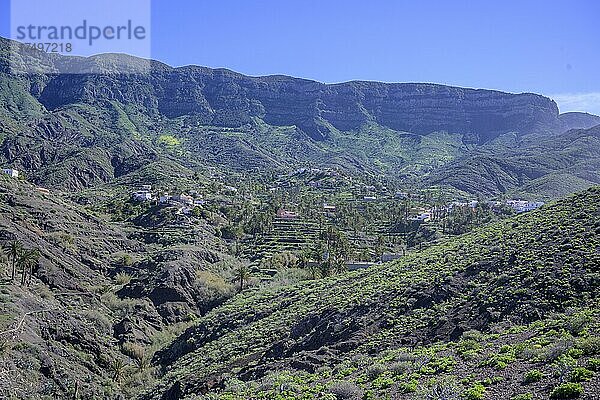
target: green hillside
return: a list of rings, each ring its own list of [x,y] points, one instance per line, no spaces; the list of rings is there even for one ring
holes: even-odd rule
[[[600,189],[596,188],[567,198],[537,211],[495,224],[408,256],[401,261],[324,280],[271,290],[249,291],[210,312],[154,358],[166,371],[158,386],[147,392],[144,398],[181,399],[212,398],[232,399],[437,398],[495,399],[506,398],[570,398],[560,392],[581,391],[583,398],[593,398],[599,393],[600,315],[598,304],[600,269]],[[455,393],[455,397],[425,397],[439,390]]]

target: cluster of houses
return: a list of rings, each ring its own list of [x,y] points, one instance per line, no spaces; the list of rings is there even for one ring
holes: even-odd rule
[[[546,203],[542,202],[533,202],[521,200],[506,200],[506,204],[514,210],[515,212],[520,213],[531,211],[541,207]]]
[[[301,175],[307,172],[308,172],[312,174],[319,174],[323,172],[321,169],[315,168],[309,168],[311,169],[305,168],[299,168],[291,174],[292,176],[297,175]]]
[[[139,202],[157,202],[158,204],[179,207],[179,212],[185,214],[189,214],[193,207],[205,204],[205,202],[197,192],[193,195],[188,195],[184,193],[180,193],[175,195],[171,195],[168,193],[163,193],[159,195],[155,195],[152,190],[152,185],[142,185],[139,190],[135,191],[132,195],[133,200]]]
[[[427,222],[433,220],[437,210],[442,211],[449,212],[456,208],[469,209],[473,210],[478,206],[479,202],[476,200],[465,202],[456,201],[452,202],[446,206],[439,208],[426,209],[422,208],[418,210],[416,214],[409,217],[409,220]],[[542,202],[536,202],[520,200],[508,200],[504,202],[493,201],[486,203],[494,209],[498,209],[500,207],[505,205],[513,209],[517,213],[521,213],[531,211],[541,207],[546,203]]]
[[[521,213],[531,211],[541,207],[546,203],[542,202],[536,202],[521,200],[506,200],[506,202],[492,201],[487,204],[493,208],[505,205],[513,209],[517,213]],[[479,203],[476,199],[468,202],[453,202],[449,205],[447,209],[450,210],[455,207],[467,207],[473,209],[475,209]]]

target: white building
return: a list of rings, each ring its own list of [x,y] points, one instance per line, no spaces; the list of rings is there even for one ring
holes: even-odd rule
[[[468,202],[463,202],[455,201],[451,202],[447,208],[449,210],[451,210],[456,207],[461,208],[469,208],[474,209],[478,206],[478,202],[477,200],[473,200]]]
[[[136,201],[142,202],[147,201],[151,201],[153,200],[153,196],[151,192],[147,191],[139,191],[134,193],[133,194],[133,199]]]
[[[299,217],[298,213],[286,210],[282,208],[277,211],[277,217],[281,219],[286,219],[291,220],[296,219]]]
[[[347,261],[345,265],[349,271],[352,271],[366,269],[374,265],[375,264],[371,262],[351,261]]]
[[[536,209],[544,205],[546,203],[542,202],[532,202],[520,200],[507,200],[507,205],[511,207],[515,212],[520,213],[531,211]]]
[[[8,175],[13,178],[18,178],[19,176],[19,171],[14,169],[6,168],[8,169],[3,169],[3,173]]]
[[[428,222],[432,220],[432,212],[430,211],[426,211],[424,212],[420,212],[419,214],[409,217],[408,219],[413,221],[417,221]]]

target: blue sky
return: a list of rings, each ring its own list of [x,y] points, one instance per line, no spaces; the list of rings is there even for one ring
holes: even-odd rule
[[[213,67],[224,67],[251,75],[284,74],[330,82],[338,82],[356,79],[395,82],[432,82],[463,86],[545,94],[557,100],[562,111],[578,110],[600,114],[600,0],[445,1],[423,0],[419,1],[385,0],[376,1],[340,0],[152,0],[152,57],[172,65],[198,64]]]

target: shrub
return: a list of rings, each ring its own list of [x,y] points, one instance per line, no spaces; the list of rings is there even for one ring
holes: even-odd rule
[[[65,250],[68,249],[72,250],[75,249],[75,240],[73,236],[65,232],[59,231],[61,232],[52,232],[47,235],[47,239],[55,244],[64,248]]]
[[[379,389],[383,389],[391,387],[394,383],[394,379],[390,376],[382,375],[373,380],[372,385],[375,388]]]
[[[465,391],[465,399],[468,400],[480,400],[484,398],[485,389],[484,385],[480,383],[476,383],[475,385]]]
[[[104,314],[98,311],[93,309],[83,310],[82,309],[81,314],[84,318],[93,323],[93,326],[97,328],[100,333],[104,334],[111,334],[113,326],[111,320]]]
[[[482,348],[480,342],[474,339],[470,339],[464,338],[463,334],[463,339],[458,342],[457,347],[457,351],[462,357],[466,359],[470,359],[476,356]]]
[[[146,351],[144,347],[134,343],[129,342],[125,342],[121,347],[122,353],[126,355],[135,360],[139,360],[143,359],[146,355]]]
[[[540,371],[536,369],[529,371],[525,374],[524,379],[524,383],[532,383],[540,381],[543,377],[543,373]]]
[[[592,371],[600,371],[600,359],[596,358],[593,358],[589,359],[587,364],[587,368]]]
[[[115,279],[116,284],[121,285],[127,285],[131,280],[132,279],[131,276],[126,273],[122,272],[118,272],[120,273],[116,274],[114,279]]]
[[[136,262],[130,254],[122,254],[119,261],[122,266],[129,267],[131,266]]]
[[[381,375],[385,370],[385,368],[380,364],[375,364],[370,366],[369,366],[366,372],[367,378],[367,379],[371,381],[375,379]]]
[[[411,362],[405,361],[397,361],[393,362],[388,365],[388,369],[392,374],[397,375],[401,375],[408,372],[413,368],[413,364]]]
[[[516,359],[514,351],[510,350],[504,353],[500,353],[496,355],[491,356],[488,360],[484,361],[481,365],[495,368],[497,370],[502,370],[506,368],[508,364],[515,361]]]
[[[113,293],[106,293],[101,296],[101,301],[109,308],[114,311],[118,313],[119,316],[123,316],[135,313],[136,308],[140,307],[147,310],[147,304],[144,300],[127,298],[122,300]]]
[[[47,286],[43,285],[39,285],[38,287],[34,289],[40,297],[47,300],[50,299],[54,298],[54,294],[53,293]]]
[[[559,382],[563,382],[567,381],[569,376],[571,372],[577,365],[575,360],[569,357],[562,357],[553,364],[554,376],[559,379]]]
[[[551,362],[558,359],[563,355],[567,353],[573,346],[573,341],[570,339],[560,339],[555,342],[549,345],[543,349],[543,360],[547,362]]]
[[[540,349],[533,345],[523,343],[515,347],[515,353],[518,358],[526,360],[537,359],[540,355]]]
[[[200,298],[208,302],[220,300],[231,296],[234,292],[234,286],[226,281],[220,276],[210,271],[206,271],[198,270],[196,274],[195,286]]]
[[[3,355],[9,351],[11,347],[11,344],[8,339],[2,338],[0,338],[0,355]]]
[[[594,373],[594,372],[582,367],[578,367],[574,369],[570,372],[569,379],[572,382],[581,382],[588,381],[593,377]]]
[[[510,352],[512,348],[510,345],[503,345],[500,349],[500,351],[498,351],[502,354],[505,354]]]
[[[488,387],[489,386],[494,385],[503,381],[505,379],[501,376],[495,376],[493,377],[489,377],[485,379],[481,382],[484,386]]]
[[[398,384],[398,390],[402,393],[413,393],[417,391],[418,384],[417,380],[414,379],[409,382],[402,382]]]
[[[457,385],[455,381],[448,379],[441,379],[434,382],[426,389],[422,392],[418,398],[429,400],[457,400],[461,399],[460,390],[459,386]]]
[[[600,353],[600,337],[595,336],[592,336],[579,340],[577,344],[577,347],[582,350],[584,355],[594,355]]]
[[[555,399],[571,399],[579,397],[583,392],[583,386],[579,383],[565,383],[556,387],[551,393],[550,398]]]
[[[565,324],[565,329],[571,333],[571,334],[576,336],[581,334],[589,324],[592,320],[592,318],[584,313],[578,313],[570,316],[567,320]]]
[[[364,391],[354,383],[346,381],[339,381],[333,383],[329,388],[329,392],[335,395],[337,399],[349,399],[347,400],[356,399],[360,399],[364,396]]]
[[[580,358],[583,354],[583,350],[576,348],[571,348],[567,353],[568,356],[573,358],[576,359]]]
[[[442,357],[431,360],[426,366],[421,367],[420,372],[424,374],[435,374],[441,372],[449,372],[453,370],[455,362],[452,357]]]

